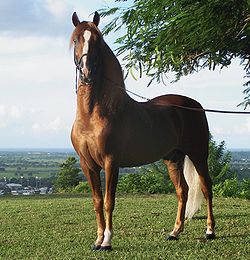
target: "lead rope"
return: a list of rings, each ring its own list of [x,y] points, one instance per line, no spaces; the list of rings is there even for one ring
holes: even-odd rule
[[[195,111],[200,112],[205,112],[216,113],[233,114],[250,114],[250,112],[240,111],[231,111],[223,110],[207,109],[195,108],[182,106],[180,105],[176,105],[172,104],[169,106],[177,107],[183,109]],[[149,101],[152,100],[143,96],[141,96],[131,91],[126,89],[126,92],[133,94],[135,96],[145,100]]]
[[[183,109],[195,111],[200,112],[205,112],[216,113],[233,114],[250,114],[250,112],[240,111],[229,111],[223,110],[207,109],[195,108],[182,106],[180,105],[176,105],[172,104],[171,106],[176,107]],[[131,91],[126,89],[126,92],[133,94],[135,96],[140,98],[144,100],[150,101],[151,99],[145,97],[137,94]]]
[[[229,114],[250,114],[250,112],[238,111],[232,111],[222,110],[208,109],[198,108],[186,107],[184,106],[171,104],[171,105],[168,106],[177,107],[183,109],[195,111],[200,112],[220,113]],[[129,90],[125,89],[126,92],[133,94],[133,95],[145,100],[149,101],[153,100],[148,98],[137,94]],[[114,82],[110,79],[106,77],[104,77],[105,79],[109,81],[113,84],[118,85],[116,86],[122,90],[124,90],[124,88],[120,87],[120,85]],[[76,66],[76,82],[75,86],[76,90],[76,95],[77,93],[77,82],[78,76],[77,72],[78,68]]]

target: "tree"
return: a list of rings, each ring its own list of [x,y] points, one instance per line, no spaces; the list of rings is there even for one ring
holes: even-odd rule
[[[79,173],[81,170],[75,166],[77,161],[76,161],[75,157],[68,157],[68,158],[65,162],[60,165],[60,171],[55,182],[55,185],[56,189],[66,190],[66,191],[70,190],[74,187],[78,185],[80,180]]]
[[[212,179],[214,185],[222,182],[226,180],[227,179],[231,179],[235,177],[235,173],[232,171],[230,163],[232,158],[230,151],[226,151],[225,142],[226,141],[223,141],[218,144],[214,141],[212,136],[210,133],[209,148],[208,165],[209,169],[209,173]]]
[[[243,103],[246,106],[250,104],[250,4],[250,0],[224,0],[226,1],[214,0],[205,1],[197,0],[134,0],[132,6],[111,8],[102,10],[102,16],[112,15],[116,15],[113,19],[104,29],[104,34],[109,32],[118,30],[125,27],[125,34],[115,41],[121,45],[118,49],[118,54],[125,53],[124,59],[128,69],[135,68],[140,70],[140,75],[144,72],[154,80],[161,81],[163,74],[171,71],[176,72],[176,81],[182,76],[204,68],[214,69],[218,66],[222,68],[229,66],[233,58],[238,57],[244,67],[247,79],[245,93],[245,99]]]
[[[121,176],[117,187],[117,191],[123,193],[148,193],[152,194],[161,193],[169,193],[174,191],[174,188],[172,183],[168,178],[167,182],[164,176],[167,171],[165,167],[165,173],[164,175],[160,172],[156,170],[155,165],[156,163],[155,163],[142,168],[136,173],[125,174]],[[153,171],[150,170],[154,168],[155,170]],[[160,164],[159,160],[158,164]]]

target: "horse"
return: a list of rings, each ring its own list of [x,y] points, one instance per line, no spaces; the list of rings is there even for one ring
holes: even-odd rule
[[[132,167],[152,163],[162,158],[168,169],[169,176],[175,187],[178,203],[177,215],[173,229],[167,240],[177,240],[180,234],[184,229],[184,222],[186,217],[191,217],[200,208],[202,192],[207,202],[207,226],[205,235],[206,239],[215,239],[215,224],[212,206],[212,183],[209,175],[207,162],[209,133],[207,119],[200,103],[188,97],[172,94],[160,96],[146,102],[138,102],[132,99],[126,92],[122,70],[119,61],[104,40],[98,27],[100,20],[100,15],[96,11],[92,22],[80,21],[75,11],[72,16],[72,22],[75,27],[70,40],[70,46],[74,48],[74,60],[79,76],[77,87],[77,102],[76,117],[72,127],[71,138],[72,144],[80,159],[80,165],[87,179],[92,191],[92,195],[97,225],[97,238],[93,246],[93,250],[109,251],[113,249],[111,243],[113,232],[112,215],[115,205],[115,196],[118,179],[119,167]],[[105,193],[103,198],[100,175],[101,168],[105,171]]]

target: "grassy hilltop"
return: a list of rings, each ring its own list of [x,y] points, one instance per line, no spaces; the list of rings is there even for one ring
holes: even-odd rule
[[[132,196],[118,196],[114,216],[114,235],[112,252],[91,252],[90,247],[95,240],[96,228],[94,212],[91,198],[76,196],[59,196],[23,198],[1,197],[0,202],[0,259],[103,259],[235,259],[249,259],[250,251],[250,221],[250,206],[249,201],[239,199],[219,198],[214,198],[214,209],[216,221],[217,240],[207,242],[204,238],[206,223],[204,205],[201,211],[193,220],[186,224],[185,230],[178,241],[166,241],[165,238],[171,230],[174,223],[177,208],[175,195]]]

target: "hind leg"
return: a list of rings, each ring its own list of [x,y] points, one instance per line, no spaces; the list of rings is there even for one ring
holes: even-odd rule
[[[206,238],[209,239],[215,239],[215,232],[214,230],[215,226],[215,222],[213,214],[212,201],[213,196],[212,191],[212,182],[208,172],[208,167],[207,160],[205,159],[196,160],[198,159],[192,159],[195,167],[199,175],[201,189],[203,193],[207,203],[207,223]]]
[[[168,238],[168,240],[177,240],[179,235],[184,229],[185,214],[186,204],[188,196],[188,186],[184,177],[183,170],[184,159],[184,155],[183,155],[179,153],[176,153],[170,157],[171,158],[167,160],[165,159],[164,161],[167,166],[170,178],[172,181],[175,187],[178,201],[178,207],[176,219],[174,227]]]

